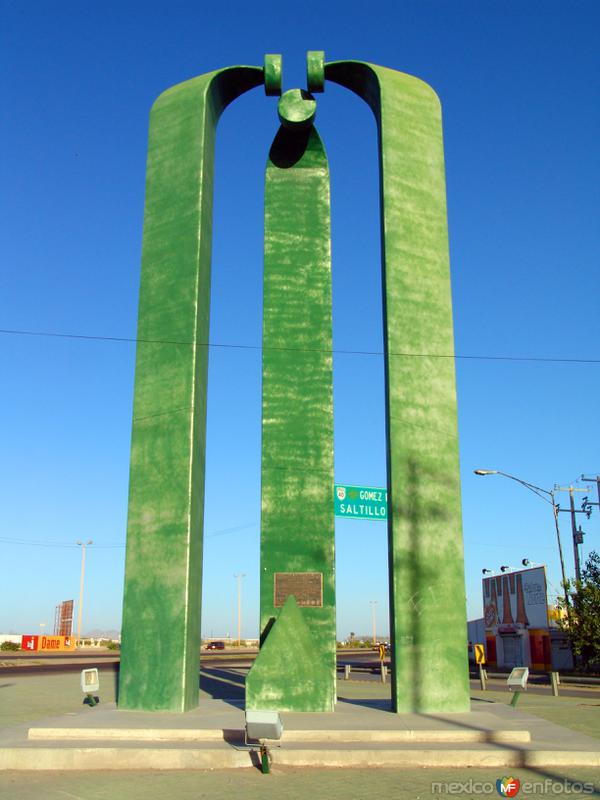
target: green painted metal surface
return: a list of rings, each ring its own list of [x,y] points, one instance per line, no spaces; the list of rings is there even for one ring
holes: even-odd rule
[[[373,521],[387,521],[387,488],[379,487],[367,487],[351,485],[335,484],[334,489],[334,515],[338,517],[359,519]]]
[[[277,96],[281,95],[282,85],[282,58],[280,54],[265,54],[263,64],[265,94],[268,96]]]
[[[278,103],[278,115],[283,126],[291,129],[308,128],[312,125],[316,114],[316,102],[309,93],[299,89],[293,89],[284,93],[281,97]]]
[[[314,93],[323,92],[325,87],[325,76],[324,72],[325,56],[324,51],[307,51],[307,87],[309,92]]]
[[[441,111],[437,96],[427,84],[411,76],[364,62],[332,62],[325,65],[325,77],[354,91],[370,105],[378,123],[380,156],[382,251],[388,457],[390,596],[392,647],[392,689],[396,711],[457,712],[469,709],[465,593],[461,517],[453,339]]]
[[[263,83],[262,68],[235,67],[201,76],[168,89],[157,99],[151,111],[144,225],[135,386],[119,696],[120,709],[183,711],[196,707],[198,700],[207,363],[208,351],[214,138],[217,121],[224,107],[243,92]]]
[[[290,596],[281,610],[246,679],[246,708],[252,710],[303,711],[332,711],[330,664],[323,657],[322,644],[305,612],[296,603],[294,597]]]
[[[270,639],[269,626],[281,610],[275,606],[275,573],[323,573],[322,607],[301,607],[298,611],[310,630],[314,656],[303,667],[303,679],[313,686],[318,678],[324,689],[311,697],[292,683],[286,673],[273,674],[266,697],[273,693],[284,698],[292,711],[331,711],[335,700],[335,590],[334,523],[331,493],[333,482],[333,436],[330,205],[328,164],[322,143],[314,127],[297,131],[282,127],[272,145],[266,172],[263,343],[262,472],[260,628],[263,642]],[[257,677],[262,669],[258,660],[251,673],[253,685],[266,687],[268,682]],[[300,507],[295,500],[300,491],[304,500]],[[255,690],[256,704],[260,705],[262,695]]]

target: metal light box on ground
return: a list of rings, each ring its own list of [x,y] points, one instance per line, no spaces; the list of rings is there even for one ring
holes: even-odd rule
[[[280,716],[278,712],[270,711],[251,711],[249,710],[245,712],[246,724],[246,738],[259,741],[266,740],[279,740],[283,732],[283,724]]]

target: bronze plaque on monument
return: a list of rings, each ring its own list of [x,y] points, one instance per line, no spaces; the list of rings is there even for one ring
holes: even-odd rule
[[[311,572],[297,573],[279,572],[274,574],[274,607],[282,607],[289,595],[294,595],[298,607],[323,607],[323,574],[319,572]]]

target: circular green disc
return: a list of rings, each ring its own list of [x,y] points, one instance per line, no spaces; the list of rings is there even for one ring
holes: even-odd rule
[[[278,103],[278,113],[282,125],[288,128],[304,128],[308,127],[313,123],[316,113],[316,102],[312,96],[306,91],[299,89],[293,89],[285,92],[281,97]]]
[[[324,92],[325,77],[324,70],[325,56],[324,51],[307,51],[307,83],[308,91],[312,93],[320,92]]]
[[[279,54],[266,54],[264,58],[264,65],[263,69],[264,75],[265,93],[269,96],[276,96],[281,95],[282,83],[282,56]]]

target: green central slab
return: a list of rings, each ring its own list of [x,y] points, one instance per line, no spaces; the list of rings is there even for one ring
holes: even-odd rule
[[[333,425],[330,212],[329,174],[326,154],[315,128],[305,130],[281,128],[271,148],[266,174],[263,345],[261,567],[260,616],[261,640],[263,644],[278,617],[287,592],[293,592],[301,619],[314,646],[300,678],[284,673],[268,655],[268,648],[261,652],[247,679],[247,707],[297,711],[332,711],[335,700],[335,585],[333,488]],[[280,648],[287,640],[290,653],[298,632],[293,615],[285,615],[272,629]],[[316,687],[311,693],[299,691],[298,679]]]

